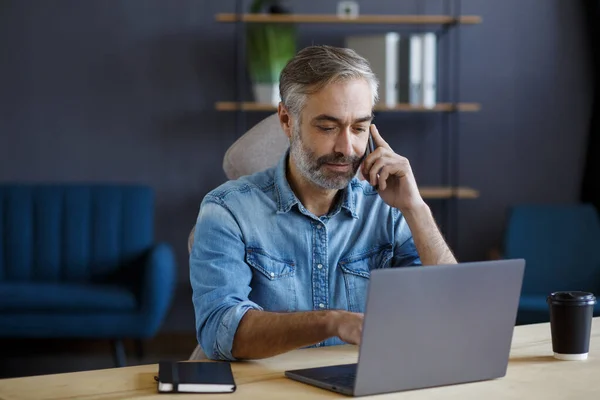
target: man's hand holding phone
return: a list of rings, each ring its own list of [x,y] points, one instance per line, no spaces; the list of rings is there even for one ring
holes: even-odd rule
[[[379,133],[376,126],[373,123],[370,127],[369,143],[367,146],[367,154],[361,167],[361,171],[363,175],[376,189],[381,197],[387,204],[404,212],[417,208],[425,204],[420,194],[408,159],[395,153]]]

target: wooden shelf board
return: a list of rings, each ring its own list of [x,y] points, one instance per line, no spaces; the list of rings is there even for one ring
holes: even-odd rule
[[[434,106],[435,107],[429,108],[422,106],[417,106],[405,103],[399,103],[394,107],[376,106],[374,111],[387,112],[450,112],[454,111],[469,112],[475,112],[480,110],[481,108],[480,104],[476,103],[439,103]]]
[[[357,24],[451,24],[455,23],[462,24],[480,24],[482,20],[481,16],[473,15],[464,15],[456,17],[449,15],[361,15],[355,18],[347,17],[339,17],[334,14],[241,14],[241,16],[234,13],[221,13],[216,15],[217,22],[235,22],[240,20],[249,23],[262,23],[266,22],[277,23],[334,23]]]
[[[462,199],[475,199],[479,197],[479,192],[475,189],[470,188],[466,187],[456,187],[430,186],[424,186],[420,188],[420,193],[424,199],[446,199],[455,197]]]
[[[277,107],[273,106],[272,104],[251,102],[245,102],[241,103],[235,102],[217,102],[215,105],[215,109],[218,111],[235,111],[239,110],[250,111],[276,111]]]
[[[455,104],[451,103],[438,103],[432,108],[428,108],[421,106],[415,106],[405,103],[401,103],[391,108],[380,106],[375,106],[375,111],[386,112],[450,112],[454,111],[467,112],[475,112],[481,109],[480,103],[459,103]],[[277,107],[273,106],[272,104],[249,102],[238,103],[236,102],[217,102],[214,108],[218,111],[235,111],[239,110],[248,111],[276,111]]]

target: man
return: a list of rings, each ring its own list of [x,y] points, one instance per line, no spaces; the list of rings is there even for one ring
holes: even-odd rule
[[[222,185],[208,194],[201,203],[190,258],[190,273],[195,311],[198,341],[208,358],[228,360],[264,358],[302,347],[360,342],[365,302],[370,270],[377,268],[455,263],[455,259],[442,237],[428,207],[421,197],[408,160],[394,152],[371,123],[378,83],[366,60],[351,50],[324,46],[312,46],[302,50],[287,64],[280,78],[281,103],[278,108],[280,123],[290,142],[290,148],[276,167]],[[374,152],[364,157],[370,132],[377,147]],[[359,169],[368,182],[355,178]]]

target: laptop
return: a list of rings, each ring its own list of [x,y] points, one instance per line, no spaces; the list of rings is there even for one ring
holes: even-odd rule
[[[371,270],[358,363],[285,371],[285,377],[350,396],[362,396],[479,381],[503,377],[506,373],[525,266],[524,259],[514,259],[433,266],[381,269]]]

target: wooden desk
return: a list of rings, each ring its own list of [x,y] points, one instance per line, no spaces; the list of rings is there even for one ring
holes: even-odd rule
[[[283,376],[283,370],[355,362],[357,358],[357,346],[338,346],[326,348],[299,350],[265,360],[234,363],[233,370],[238,388],[234,394],[207,395],[189,394],[158,394],[153,376],[157,373],[157,365],[151,365],[11,379],[0,380],[0,399],[6,400],[25,399],[98,399],[109,400],[126,398],[131,399],[183,400],[188,398],[224,400],[230,398],[257,399],[273,399],[280,398],[295,399],[344,398],[348,397],[289,380]],[[377,398],[420,399],[442,398],[447,399],[564,399],[569,398],[600,399],[600,318],[594,318],[589,358],[585,361],[557,361],[552,356],[549,324],[544,324],[516,327],[513,339],[510,361],[506,377],[495,380],[382,395]]]

